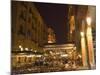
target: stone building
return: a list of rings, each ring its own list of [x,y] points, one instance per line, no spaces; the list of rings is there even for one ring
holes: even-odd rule
[[[42,18],[40,14],[34,4],[34,3],[31,2],[13,1],[11,3],[12,7],[11,5],[11,17],[12,23],[11,28],[12,26],[11,30],[12,29],[11,31],[12,35],[12,48],[11,50],[12,54],[11,58],[12,62],[12,67],[18,67],[18,66],[20,67],[26,64],[32,63],[32,62],[36,60],[34,58],[38,56],[39,55],[40,57],[39,53],[40,51],[40,55],[43,50],[42,47],[43,47],[46,42],[47,44],[47,27]]]
[[[47,43],[47,29],[46,25],[43,20],[41,16],[33,3],[28,2],[24,2],[18,1],[19,2],[15,1],[12,1],[12,50],[18,50],[20,44],[23,48],[34,49],[32,50],[38,49],[36,50],[41,49],[42,46],[46,43]]]

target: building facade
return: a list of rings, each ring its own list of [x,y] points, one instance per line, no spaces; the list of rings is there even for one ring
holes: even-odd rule
[[[12,17],[11,15],[12,21],[12,32],[11,30],[12,34],[12,51],[11,49],[12,53],[12,67],[17,67],[17,66],[21,67],[23,65],[33,62],[34,58],[37,55],[35,54],[39,51],[40,52],[44,51],[43,50],[42,46],[43,47],[46,42],[47,44],[47,27],[38,11],[34,4],[31,2],[14,1],[13,1],[12,2],[12,7],[11,5],[12,11],[11,9],[12,13]]]
[[[20,47],[18,46],[20,45],[24,48],[26,48],[33,49],[33,50],[41,48],[46,42],[47,44],[47,29],[46,25],[43,20],[41,16],[33,3],[27,2],[22,2],[12,1],[12,50],[15,50]]]

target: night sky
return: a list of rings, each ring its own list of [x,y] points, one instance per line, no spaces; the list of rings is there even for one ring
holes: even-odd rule
[[[61,43],[66,43],[67,41],[67,12],[68,8],[67,10],[67,5],[63,4],[56,4],[52,3],[54,4],[48,3],[37,3],[39,2],[35,3],[37,2],[34,3],[39,12],[47,26],[53,28],[54,31],[56,36],[56,43],[63,44]]]

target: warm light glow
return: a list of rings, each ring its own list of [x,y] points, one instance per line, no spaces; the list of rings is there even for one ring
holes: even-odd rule
[[[72,52],[69,52],[69,54],[72,54]]]
[[[52,51],[50,51],[50,54],[52,54]]]
[[[86,68],[87,64],[87,57],[86,50],[85,37],[83,37],[85,36],[81,37],[81,47],[82,53],[82,58],[83,66],[85,66]],[[83,33],[80,34],[85,35]],[[80,55],[77,56],[81,57]]]
[[[59,52],[55,54],[61,54]]]
[[[68,57],[68,54],[64,54],[62,55],[60,56],[62,57]]]
[[[33,51],[36,53],[37,51],[38,50]]]
[[[26,51],[28,51],[28,48],[25,48]]]
[[[43,55],[36,55],[36,57],[41,57]]]
[[[88,25],[90,26],[91,24],[91,18],[89,17],[88,16],[86,20]]]
[[[19,47],[21,50],[22,52],[23,50],[23,48],[20,44]]]
[[[93,28],[89,27],[87,29],[87,43],[89,56],[89,63],[92,69],[95,65],[94,52],[93,45],[93,40],[92,33],[92,29]]]
[[[19,48],[22,48],[21,44],[20,46],[19,44]]]
[[[27,55],[27,57],[35,57],[35,55]]]
[[[30,50],[33,51],[33,49]]]
[[[48,41],[48,43],[54,43],[52,41]]]
[[[23,48],[21,48],[21,51],[23,51]]]
[[[78,56],[81,58],[82,56],[79,54]]]
[[[84,37],[84,32],[79,33],[81,34],[81,37]]]

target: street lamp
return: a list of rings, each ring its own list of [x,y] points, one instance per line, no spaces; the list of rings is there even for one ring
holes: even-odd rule
[[[87,37],[87,41],[88,51],[89,59],[89,63],[92,69],[95,65],[94,60],[94,55],[93,44],[92,33],[91,22],[91,18],[89,17],[86,18],[87,24],[87,32],[86,33]]]

